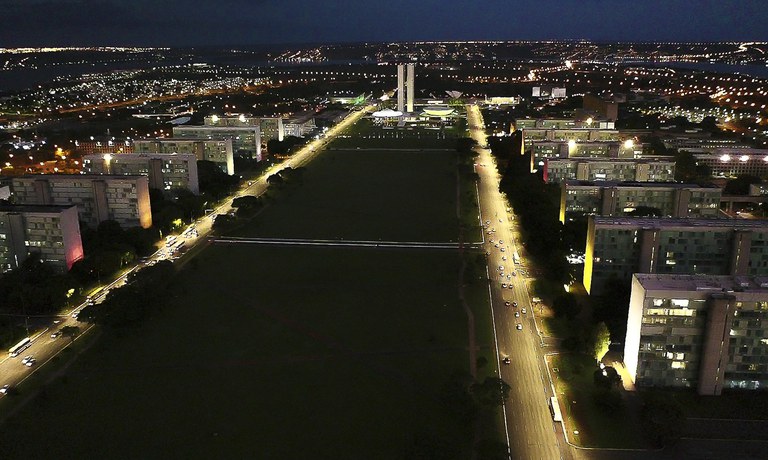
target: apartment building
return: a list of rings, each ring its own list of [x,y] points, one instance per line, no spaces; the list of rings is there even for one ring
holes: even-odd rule
[[[25,205],[41,205],[76,206],[81,221],[93,228],[105,220],[114,220],[125,228],[138,226],[149,228],[152,224],[148,180],[146,176],[135,175],[131,176],[119,175],[76,174],[72,175],[33,175],[14,177],[12,181],[13,203]]]
[[[136,153],[152,154],[156,153],[169,154],[173,153],[182,154],[193,154],[198,161],[210,161],[216,164],[221,170],[229,175],[234,175],[234,166],[233,145],[231,139],[221,140],[216,140],[200,138],[158,138],[149,140],[138,140],[134,141],[133,146]]]
[[[105,154],[95,155],[88,155],[83,157],[83,170],[89,174],[126,175],[143,175],[148,177],[150,188],[168,192],[178,189],[186,189],[195,194],[199,194],[199,189],[197,165],[197,157],[193,154],[162,154],[158,153],[144,154],[133,154],[116,155]]]
[[[593,158],[548,158],[544,160],[543,177],[545,182],[554,183],[560,183],[567,180],[592,181],[609,181],[622,182],[627,181],[646,182],[650,181],[659,182],[667,182],[674,181],[675,167],[674,157],[653,157],[639,159],[635,158],[613,159]]]
[[[624,216],[642,207],[658,209],[661,217],[718,217],[722,191],[719,187],[665,182],[660,182],[563,181],[561,185],[560,221],[564,223],[568,219],[579,215]]]
[[[702,395],[720,395],[723,389],[764,389],[768,384],[768,277],[637,274],[633,276],[624,353],[624,364],[637,387],[671,387],[694,388]]]
[[[83,258],[83,249],[78,218],[78,208],[73,206],[17,205],[0,205],[0,273],[15,269],[19,266],[33,253],[37,253],[42,261],[50,264],[62,272],[70,269],[75,262]]]
[[[588,226],[583,283],[587,291],[593,295],[603,294],[607,282],[612,279],[628,283],[634,273],[658,274],[691,274],[768,276],[768,228],[764,221],[741,219],[688,219],[613,217],[590,216]]]
[[[712,177],[734,178],[740,175],[751,175],[763,178],[768,178],[768,149],[734,148],[719,148],[710,153],[693,153],[697,163],[706,165],[710,167],[712,172]]]

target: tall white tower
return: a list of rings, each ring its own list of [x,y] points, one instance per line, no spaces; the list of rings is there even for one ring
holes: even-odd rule
[[[398,64],[397,69],[398,88],[397,93],[397,110],[404,114],[405,103],[404,105],[405,95],[405,66],[402,64]]]
[[[407,65],[407,113],[413,113],[414,109],[414,92],[415,70],[415,66],[412,62]]]

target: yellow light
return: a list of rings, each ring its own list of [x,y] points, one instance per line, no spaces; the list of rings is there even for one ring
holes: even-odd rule
[[[576,141],[572,139],[570,140],[568,140],[568,145],[569,149],[574,149],[576,146]]]
[[[626,149],[630,149],[634,147],[634,141],[631,139],[629,139],[624,142],[624,146]]]

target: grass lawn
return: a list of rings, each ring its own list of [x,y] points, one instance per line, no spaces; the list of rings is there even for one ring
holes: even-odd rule
[[[229,233],[243,236],[376,240],[445,242],[458,240],[458,226],[455,209],[456,204],[455,151],[419,151],[331,150],[320,155],[308,165],[302,186],[281,192],[275,205],[268,207],[256,217],[255,222]]]
[[[456,251],[235,245],[211,245],[187,264],[170,287],[174,299],[140,328],[107,333],[0,430],[0,458],[244,458],[277,459],[299,458],[370,459],[411,458],[470,459],[472,429],[448,411],[439,398],[454,371],[468,372],[467,319],[458,297],[459,255]],[[304,185],[284,193],[258,217],[238,230],[241,235],[440,241],[456,239],[458,223],[455,214],[455,152],[342,152],[326,152],[308,167]],[[470,286],[466,297],[475,314],[478,344],[489,363],[481,369],[480,378],[495,370],[487,292],[478,286]],[[481,420],[485,434],[497,431],[492,421]]]
[[[647,448],[643,436],[643,430],[639,423],[629,412],[625,406],[607,412],[595,403],[599,393],[593,382],[593,373],[597,368],[592,357],[584,355],[560,354],[548,357],[548,363],[554,379],[558,398],[569,435],[569,439],[575,444],[585,447],[620,448]],[[580,431],[578,435],[574,435],[574,430]],[[558,371],[554,372],[555,367]]]

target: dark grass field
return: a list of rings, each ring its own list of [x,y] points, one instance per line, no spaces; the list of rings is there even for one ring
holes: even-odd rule
[[[214,244],[187,263],[171,287],[174,299],[140,328],[107,334],[23,409],[0,428],[0,458],[200,458],[325,459],[470,458],[471,428],[450,412],[441,400],[442,389],[454,372],[468,372],[467,320],[458,298],[459,254],[455,251],[437,250],[259,246]],[[255,219],[236,231],[243,235],[432,241],[456,240],[454,152],[431,152],[409,157],[405,152],[330,152],[322,154],[308,169],[303,186],[281,194]],[[470,285],[467,296],[475,314],[479,353],[490,362],[480,369],[481,379],[495,370],[485,285]],[[481,426],[493,433],[493,422],[486,420]]]
[[[279,192],[276,203],[263,211],[250,223],[230,233],[240,236],[374,240],[447,242],[458,240],[458,221],[456,217],[456,150],[435,151],[331,150],[323,153],[309,165],[300,186]]]

